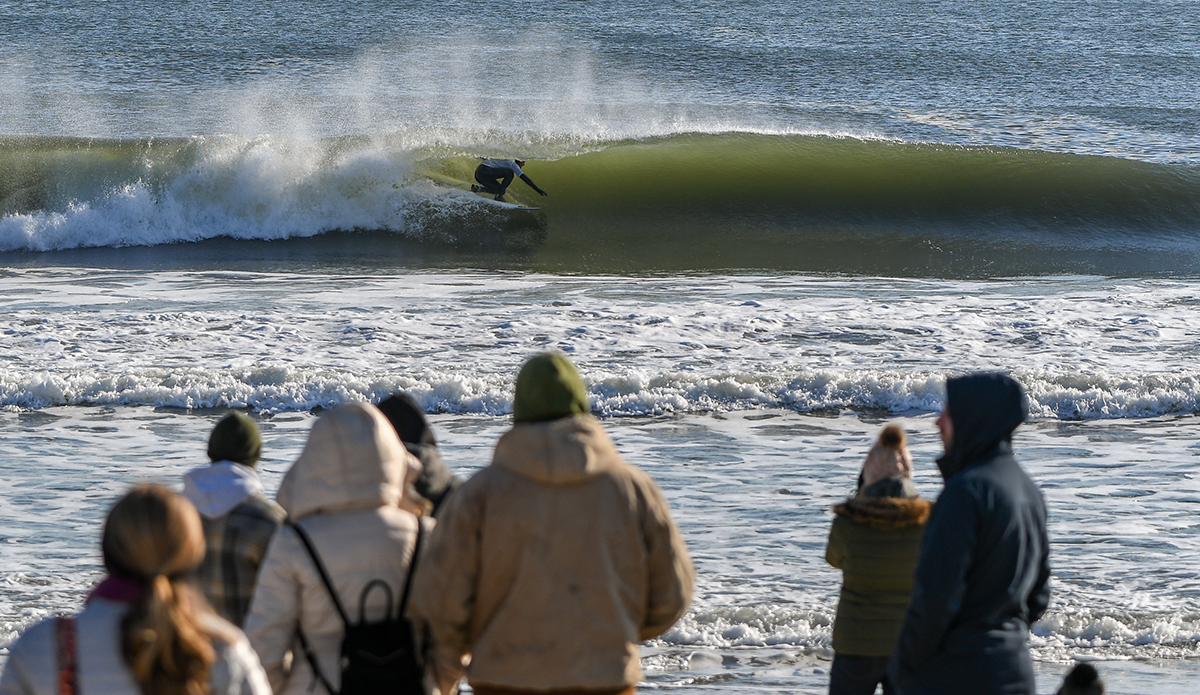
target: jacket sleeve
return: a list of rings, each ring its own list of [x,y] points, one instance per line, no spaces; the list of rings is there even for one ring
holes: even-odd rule
[[[282,693],[288,681],[288,674],[284,668],[285,656],[292,648],[299,617],[299,600],[300,582],[293,566],[287,559],[300,551],[295,531],[285,526],[274,535],[259,571],[256,587],[245,625],[245,632],[261,662],[274,694]],[[303,655],[296,653],[293,657],[302,659]]]
[[[238,631],[235,639],[224,646],[218,662],[214,663],[210,671],[210,684],[213,695],[271,695],[272,689],[256,655],[246,638]]]
[[[1043,515],[1042,526],[1043,531],[1041,535],[1042,548],[1037,579],[1027,601],[1027,607],[1030,623],[1038,620],[1044,614],[1048,607],[1050,598],[1050,592],[1049,579],[1050,575],[1049,556],[1049,538],[1045,531],[1047,521]]]
[[[841,528],[839,521],[840,517],[835,517],[831,525],[825,553],[825,559],[831,566],[841,569],[845,553],[844,541],[842,537]]]
[[[889,665],[889,673],[895,685],[902,686],[912,674],[921,670],[940,650],[950,627],[961,609],[966,589],[966,575],[973,561],[980,513],[977,503],[970,491],[962,487],[952,486],[946,489],[938,499],[923,539],[921,552],[915,574],[912,597],[897,646]]]
[[[423,551],[414,577],[408,612],[423,643],[430,677],[443,695],[453,693],[464,674],[463,659],[471,650],[470,634],[479,572],[482,509],[472,487],[468,484],[450,495],[428,540],[427,549]]]
[[[642,516],[642,530],[646,545],[648,565],[648,585],[647,607],[643,623],[639,629],[639,640],[648,640],[665,632],[684,614],[691,602],[695,578],[694,568],[679,530],[671,517],[668,504],[659,489],[650,478],[642,474],[640,482],[645,507]]]
[[[9,648],[8,658],[0,678],[0,692],[4,695],[44,695],[57,693],[57,669],[53,636],[53,619],[34,626],[21,635]]]

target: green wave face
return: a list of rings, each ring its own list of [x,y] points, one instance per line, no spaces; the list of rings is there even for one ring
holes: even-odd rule
[[[1193,169],[1106,158],[1009,149],[971,148],[806,136],[733,135],[683,136],[652,142],[618,144],[604,150],[546,163],[529,163],[528,173],[552,184],[563,210],[605,218],[614,215],[675,215],[700,209],[705,217],[712,214],[738,216],[748,212],[794,216],[797,221],[947,223],[968,224],[1009,222],[1032,224],[1078,221],[1136,225],[1149,220],[1184,223],[1197,221],[1200,173]]]
[[[651,142],[621,143],[604,150],[550,162],[530,162],[525,170],[552,195],[542,201],[549,235],[540,257],[551,267],[571,268],[587,258],[593,268],[618,270],[749,268],[887,273],[994,272],[1121,272],[1122,263],[1137,265],[1140,273],[1161,263],[1177,269],[1181,256],[1195,262],[1200,241],[1200,172],[1193,168],[1014,149],[969,148],[823,137],[733,134],[680,136]]]

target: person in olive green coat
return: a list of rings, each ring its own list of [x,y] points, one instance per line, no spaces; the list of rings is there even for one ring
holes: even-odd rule
[[[886,426],[863,467],[857,494],[835,508],[825,557],[832,566],[843,569],[843,582],[833,630],[834,659],[830,680],[830,695],[872,695],[881,683],[885,695],[896,692],[886,676],[886,666],[896,644],[910,598],[921,538],[932,504],[919,498],[909,478],[912,468],[902,429],[894,425]]]

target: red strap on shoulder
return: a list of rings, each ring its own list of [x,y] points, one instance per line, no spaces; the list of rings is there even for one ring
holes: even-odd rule
[[[61,616],[56,619],[56,646],[58,670],[58,689],[59,695],[79,695],[77,667],[76,623],[74,618]]]

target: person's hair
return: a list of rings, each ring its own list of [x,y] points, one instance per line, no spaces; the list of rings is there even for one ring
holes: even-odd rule
[[[141,485],[134,488],[117,502],[108,514],[103,531],[102,550],[104,565],[110,574],[143,582],[146,589],[121,620],[120,638],[123,657],[143,695],[206,695],[210,692],[209,671],[216,658],[213,638],[224,638],[218,623],[205,619],[210,610],[202,595],[183,578],[199,565],[205,554],[204,534],[198,513],[187,500],[159,485]]]
[[[896,450],[906,445],[906,435],[901,427],[893,423],[889,423],[881,430],[878,441],[881,446],[890,449]]]
[[[381,402],[376,406],[391,423],[402,443],[423,445],[437,447],[436,438],[426,419],[424,411],[412,396],[402,392],[397,392]]]

